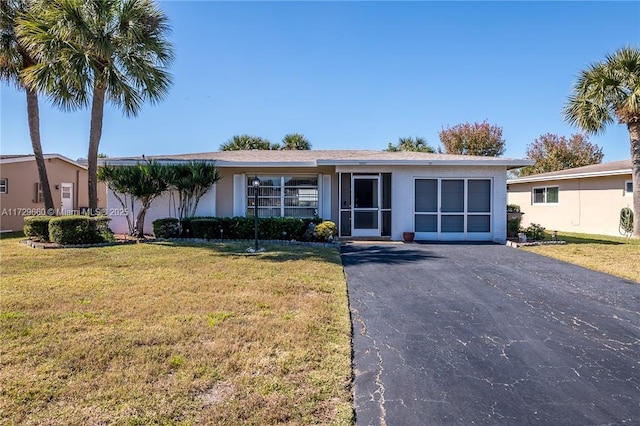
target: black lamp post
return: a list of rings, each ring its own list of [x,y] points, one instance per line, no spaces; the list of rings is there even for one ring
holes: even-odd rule
[[[259,189],[261,182],[259,178],[255,176],[252,182],[252,185],[254,189],[254,216],[255,238],[255,252],[259,251],[258,250],[258,195]]]

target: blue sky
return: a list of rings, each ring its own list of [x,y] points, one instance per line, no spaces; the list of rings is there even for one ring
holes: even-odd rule
[[[527,144],[546,132],[567,136],[578,131],[564,123],[561,111],[579,70],[625,45],[640,46],[640,2],[627,2],[198,2],[164,1],[159,4],[171,20],[176,58],[171,68],[175,81],[168,97],[158,105],[145,105],[137,118],[127,118],[112,105],[106,108],[100,151],[111,156],[148,155],[214,151],[233,135],[248,133],[279,142],[286,133],[303,133],[316,149],[382,149],[402,136],[423,136],[432,146],[439,146],[438,132],[445,126],[486,120],[503,128],[507,157],[524,157]],[[67,114],[56,109],[43,97],[40,103],[42,145],[46,153],[58,152],[74,159],[86,156],[89,126],[89,109]],[[0,88],[2,154],[31,153],[24,94],[3,83]],[[612,125],[603,135],[589,138],[603,148],[606,162],[629,157],[629,138],[625,125]]]

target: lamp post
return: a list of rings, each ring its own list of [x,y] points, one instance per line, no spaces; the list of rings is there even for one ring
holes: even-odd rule
[[[255,238],[255,247],[254,247],[256,254],[258,251],[258,195],[259,189],[261,182],[259,178],[255,176],[252,182],[252,185],[254,189],[254,216]]]

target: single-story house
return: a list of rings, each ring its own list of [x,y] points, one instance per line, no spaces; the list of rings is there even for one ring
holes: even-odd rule
[[[0,230],[4,232],[23,230],[23,216],[46,214],[37,167],[34,155],[0,155]],[[87,167],[59,154],[45,154],[44,157],[56,215],[73,213],[88,206],[88,186],[87,182],[88,174]],[[98,207],[106,208],[106,185],[98,183]]]
[[[532,223],[536,223],[550,230],[619,236],[620,212],[624,207],[633,208],[632,161],[629,159],[534,175],[508,180],[508,203],[519,205],[524,213],[522,225],[527,226]]]
[[[531,160],[408,152],[392,152],[365,150],[272,151],[246,150],[147,157],[165,163],[207,159],[214,162],[223,178],[203,198],[198,207],[198,215],[227,217],[251,215],[254,207],[252,181],[255,175],[261,180],[258,207],[259,217],[318,217],[336,222],[340,237],[386,238],[401,241],[403,232],[413,231],[417,240],[471,240],[502,241],[506,240],[506,170],[533,164]],[[157,218],[172,217],[171,198],[168,194],[155,200],[146,218],[145,232],[151,233],[151,222]],[[126,218],[115,215],[110,226],[117,233],[127,233]],[[133,165],[143,158],[110,158],[101,161],[113,165]],[[115,196],[108,191],[107,205],[109,211],[121,207]]]

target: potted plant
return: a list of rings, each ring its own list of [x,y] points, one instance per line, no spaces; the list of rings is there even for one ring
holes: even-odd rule
[[[410,231],[407,231],[403,232],[403,240],[406,244],[407,243],[413,242],[413,241],[415,237],[415,233]]]

